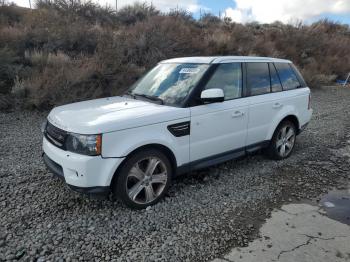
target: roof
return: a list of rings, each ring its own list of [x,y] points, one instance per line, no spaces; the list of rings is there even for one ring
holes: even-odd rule
[[[242,56],[204,56],[202,57],[189,57],[175,58],[162,61],[160,62],[163,63],[189,63],[210,64],[227,63],[232,62],[278,62],[291,63],[291,61],[289,60],[275,58],[267,57]]]

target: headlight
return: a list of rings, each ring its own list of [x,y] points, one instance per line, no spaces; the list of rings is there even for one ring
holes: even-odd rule
[[[101,153],[102,135],[84,135],[69,133],[66,139],[66,149],[69,151],[80,154],[92,156],[100,155]]]

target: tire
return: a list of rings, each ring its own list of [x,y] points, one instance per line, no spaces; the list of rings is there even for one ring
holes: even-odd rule
[[[171,183],[172,174],[173,172],[171,164],[167,156],[158,150],[152,149],[147,149],[142,151],[137,152],[126,159],[126,161],[121,168],[115,183],[112,189],[114,194],[128,207],[135,209],[142,209],[155,204],[161,200],[168,189]]]
[[[284,120],[284,121],[280,123],[278,127],[276,129],[268,147],[266,151],[269,158],[276,160],[280,160],[288,158],[291,155],[295,145],[296,139],[296,133],[297,135],[296,127],[294,123],[288,120]]]

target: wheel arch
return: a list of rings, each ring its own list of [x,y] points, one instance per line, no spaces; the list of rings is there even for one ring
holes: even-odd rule
[[[277,120],[271,129],[268,135],[268,139],[266,140],[271,140],[273,135],[278,127],[282,122],[287,120],[292,122],[295,126],[298,135],[300,131],[300,123],[298,117],[294,114],[287,114],[278,121]]]
[[[287,116],[281,120],[279,124],[282,123],[282,122],[287,120],[293,123],[296,129],[297,133],[299,133],[300,127],[300,123],[298,119],[295,115],[289,115]]]
[[[128,159],[133,155],[143,150],[150,149],[155,149],[160,151],[165,154],[168,158],[171,164],[171,166],[173,170],[173,177],[176,173],[177,167],[177,161],[175,155],[172,150],[168,147],[164,145],[156,143],[151,143],[153,144],[147,144],[139,147],[130,152],[121,163],[117,168],[114,173],[111,182],[111,186],[113,186],[116,181],[120,170]]]
[[[293,124],[296,130],[297,135],[300,129],[298,117],[292,114],[291,115],[287,115],[280,120],[275,127],[270,138],[268,147],[264,150],[270,158],[276,160],[280,160],[286,158],[290,156],[293,150],[295,143],[295,138],[293,141],[292,149],[289,145],[290,150],[285,154],[285,150],[283,154],[279,152],[278,147],[276,143],[277,143],[279,131],[284,126],[281,124],[287,121],[290,123],[288,125]],[[283,149],[286,150],[286,148]]]

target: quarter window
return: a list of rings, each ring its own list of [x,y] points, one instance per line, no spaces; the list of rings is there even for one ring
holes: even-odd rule
[[[208,89],[219,88],[223,90],[225,96],[225,100],[229,100],[242,97],[242,76],[241,63],[228,63],[226,64],[220,64],[210,79],[207,83],[204,89]]]
[[[288,63],[275,63],[276,68],[280,79],[282,84],[283,90],[290,90],[295,89],[301,86],[299,81],[298,80],[298,79],[291,67]]]
[[[270,93],[271,90],[270,77],[268,65],[267,63],[248,63],[246,64],[247,72],[247,84],[248,88],[250,91],[250,95],[259,95],[263,94]]]
[[[278,78],[277,72],[274,65],[271,63],[269,63],[270,72],[271,80],[271,86],[272,92],[277,92],[282,91],[282,86],[279,77]]]

